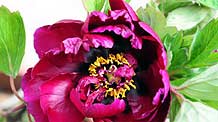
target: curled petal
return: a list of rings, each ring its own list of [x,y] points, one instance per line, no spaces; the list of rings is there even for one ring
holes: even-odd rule
[[[150,26],[143,22],[140,22],[138,23],[139,25],[142,29],[143,30],[147,33],[149,33],[152,37],[153,38],[156,40],[151,39],[154,41],[152,42],[158,43],[159,46],[158,47],[159,49],[157,51],[159,58],[160,59],[158,59],[160,63],[163,62],[162,66],[164,67],[162,67],[164,70],[167,65],[167,57],[166,52],[163,46],[159,37],[158,36],[153,30]]]
[[[85,77],[84,77],[80,80],[78,86],[77,84],[77,89],[79,93],[80,97],[80,99],[85,100],[87,99],[87,95],[88,97],[90,92],[88,91],[90,90],[88,86],[91,84],[95,84],[99,82],[97,78],[88,76],[87,76]]]
[[[93,118],[106,117],[108,117],[113,116],[122,112],[126,109],[125,108],[126,105],[124,100],[115,99],[111,104],[105,105],[101,103],[96,103],[86,106],[85,105],[80,99],[79,97],[78,90],[77,92],[74,88],[71,92],[70,96],[71,100],[76,106],[85,116]]]
[[[129,63],[134,69],[137,68],[138,64],[138,62],[132,55],[127,53],[127,54],[124,55],[124,56],[127,60]]]
[[[170,93],[169,91],[166,97],[162,103],[160,105],[158,109],[155,114],[152,115],[154,116],[151,116],[149,121],[152,122],[164,122],[166,118],[168,113],[169,113],[170,102],[171,100]]]
[[[109,25],[107,26],[103,26],[96,28],[91,31],[93,33],[102,33],[107,31],[111,32],[115,32],[114,33],[121,36],[125,39],[130,38],[130,41],[133,48],[137,49],[141,49],[142,47],[142,39],[136,35],[135,34],[134,32],[130,30],[127,26],[123,25]]]
[[[125,0],[108,0],[110,1],[110,5],[112,10],[123,10],[121,9],[127,10],[132,19],[132,20],[137,21],[139,20],[136,14],[132,8],[125,2],[123,1]]]
[[[122,24],[128,27],[132,30],[134,30],[134,25],[133,25],[131,17],[129,15],[126,10],[114,10],[116,11],[111,11],[110,10],[109,15],[107,15],[101,12],[95,11],[91,13],[90,14],[87,18],[82,28],[82,32],[86,34],[87,33],[88,33],[94,29],[98,27],[110,25],[118,25]]]
[[[123,77],[129,79],[131,79],[135,74],[135,73],[133,68],[126,65],[120,67],[116,70],[115,75],[117,77]]]
[[[37,29],[34,35],[34,45],[35,49],[41,59],[47,52],[52,52],[56,53],[64,50],[62,46],[62,40],[63,42],[66,38],[79,37],[81,36],[80,30],[83,24],[83,22],[75,20],[63,20],[53,25],[49,25],[41,27],[42,28]]]
[[[82,40],[78,37],[73,37],[75,38],[68,38],[63,41],[64,46],[65,50],[65,54],[67,54],[71,53],[76,55],[78,52],[82,44]]]
[[[71,80],[76,80],[69,75],[61,75],[51,79],[45,83],[40,87],[40,104],[45,114],[46,113],[47,114],[49,121],[50,122],[58,122],[62,121],[67,122],[72,122],[72,120],[78,122],[82,121],[84,118],[84,117],[77,109],[74,105],[75,104],[71,103],[69,96],[68,98],[71,89],[72,89],[75,84],[73,84]]]
[[[89,46],[84,48],[87,49],[89,49],[90,46],[97,48],[101,46],[105,48],[112,48],[114,43],[113,38],[109,36],[102,34],[85,34],[83,38],[85,41],[85,43],[88,43],[84,46]]]

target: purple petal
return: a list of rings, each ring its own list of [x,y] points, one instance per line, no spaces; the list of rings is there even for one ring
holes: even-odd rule
[[[135,69],[136,69],[138,65],[138,61],[136,60],[134,56],[129,53],[125,54],[124,56],[132,67]]]
[[[120,24],[124,25],[128,27],[132,30],[134,30],[134,26],[132,22],[132,20],[128,13],[126,12],[128,11],[122,10],[118,10],[114,11],[111,11],[110,10],[109,15],[107,15],[101,12],[95,11],[91,13],[90,14],[87,18],[83,26],[82,31],[82,32],[86,34],[86,33],[90,33],[88,32],[93,30],[92,29],[103,26],[112,25],[120,25]]]
[[[133,68],[126,65],[120,67],[116,70],[115,75],[117,77],[124,77],[128,79],[131,79],[135,74],[135,73]]]
[[[145,31],[150,34],[154,39],[155,37],[155,42],[160,43],[157,45],[159,45],[161,49],[160,50],[158,53],[161,53],[157,55],[161,57],[161,58],[159,59],[163,61],[159,61],[165,63],[163,64],[165,68],[167,65],[167,57],[166,52],[163,46],[159,37],[158,36],[153,30],[150,26],[143,22],[139,22],[139,26]]]
[[[84,59],[82,51],[81,53],[80,51],[78,55],[69,55],[71,54],[65,55],[67,54],[61,53],[56,55],[50,54],[48,54],[41,59],[35,66],[33,69],[32,73],[32,77],[41,76],[48,79],[51,77],[55,76],[61,73],[65,73],[78,72],[79,67],[81,63],[82,63]]]
[[[121,9],[127,10],[132,19],[132,20],[137,21],[139,20],[136,14],[132,8],[125,2],[123,1],[125,0],[109,0],[110,4],[112,10],[123,10]]]
[[[142,47],[142,39],[136,35],[135,34],[135,33],[130,30],[127,26],[123,25],[110,25],[106,26],[103,26],[96,28],[91,31],[93,33],[103,33],[107,31],[109,32],[113,32],[117,35],[119,35],[123,37],[125,39],[130,38],[130,41],[133,48],[137,49],[141,49]]]
[[[163,103],[161,103],[158,109],[154,115],[152,117],[151,115],[150,122],[164,122],[166,118],[168,113],[169,113],[170,101],[171,101],[170,92],[168,92],[168,96],[167,94],[166,98]]]
[[[106,117],[114,116],[115,115],[121,113],[125,110],[125,101],[123,100],[115,99],[111,104],[105,105],[101,103],[95,103],[88,106],[84,106],[86,105],[80,100],[79,96],[78,91],[74,90],[72,90],[70,96],[71,100],[78,109],[83,113],[84,113],[85,116],[93,118]]]
[[[76,37],[72,38],[68,38],[63,41],[64,46],[65,50],[65,54],[67,54],[71,53],[76,55],[78,52],[82,44],[82,40],[80,38]]]
[[[60,75],[50,80],[43,84],[40,88],[40,104],[43,110],[43,112],[47,114],[48,116],[49,122],[61,122],[59,121],[68,122],[76,121],[78,122],[82,121],[84,118],[84,117],[77,109],[74,105],[75,104],[71,103],[69,95],[71,90],[75,84],[72,83],[72,79],[73,80],[70,75]]]
[[[47,52],[59,52],[64,50],[62,46],[62,41],[66,39],[67,38],[78,37],[82,36],[81,35],[80,31],[83,24],[83,22],[75,20],[63,20],[53,25],[49,25],[41,27],[42,28],[37,29],[34,35],[34,46],[40,58],[44,56]]]
[[[105,48],[112,48],[114,43],[113,38],[112,38],[109,36],[102,34],[85,34],[83,38],[83,41],[84,39],[86,44],[87,42],[87,45],[85,46],[93,47],[97,48],[101,46]],[[87,47],[84,48],[87,49]]]

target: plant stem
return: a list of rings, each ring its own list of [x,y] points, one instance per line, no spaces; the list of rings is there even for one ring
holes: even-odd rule
[[[31,116],[29,112],[27,110],[28,121],[31,122],[32,122]]]
[[[180,103],[181,103],[187,99],[174,88],[172,86],[170,89],[171,91],[176,97]]]
[[[21,105],[17,106],[14,108],[12,108],[8,110],[5,112],[4,111],[4,116],[8,116],[8,115],[17,111],[25,107],[25,104],[23,102]]]
[[[10,86],[13,93],[20,101],[24,102],[23,98],[21,97],[20,96],[17,91],[15,86],[14,79],[14,78],[10,76]]]

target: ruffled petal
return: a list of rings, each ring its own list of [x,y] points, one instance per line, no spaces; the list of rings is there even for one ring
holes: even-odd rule
[[[60,75],[50,80],[43,84],[40,88],[40,104],[43,110],[43,112],[47,114],[49,121],[50,122],[62,122],[60,121],[67,122],[81,122],[84,118],[84,117],[77,109],[71,101],[69,95],[71,90],[75,84],[73,84],[72,80],[76,80],[74,79],[76,78],[69,75]]]
[[[126,26],[132,30],[134,30],[134,23],[133,25],[132,20],[131,18],[126,10],[114,10],[116,11],[111,11],[110,10],[109,15],[107,15],[101,12],[95,11],[91,13],[90,14],[87,18],[82,28],[82,32],[86,34],[87,33],[88,33],[93,30],[92,29],[103,26],[114,25],[121,25],[121,24]]]
[[[75,55],[77,54],[83,42],[82,42],[81,38],[77,37],[73,37],[75,38],[68,38],[63,41],[64,46],[65,50],[65,54],[67,54],[71,53]]]
[[[24,92],[24,100],[27,104],[27,109],[30,114],[32,114],[36,122],[49,122],[46,114],[44,114],[40,106],[39,97],[39,87],[43,82],[44,84],[44,81],[40,79],[36,79],[32,80],[31,77],[31,70],[33,69],[28,69],[27,73],[24,76],[22,80],[22,88]]]
[[[60,52],[64,50],[62,45],[62,41],[63,41],[67,38],[77,37],[81,37],[81,35],[80,31],[83,24],[83,22],[75,20],[63,20],[61,21],[56,23],[56,24],[44,26],[36,30],[35,34],[34,35],[34,46],[36,51],[40,58],[42,58],[47,52],[51,52],[55,54]]]
[[[112,48],[114,43],[114,42],[113,38],[107,35],[101,34],[85,34],[83,38],[84,42],[83,46],[84,48],[85,49],[89,51],[90,47],[94,47],[97,48],[101,46],[101,47],[108,48]]]
[[[71,100],[80,111],[81,112],[86,116],[89,117],[93,118],[106,117],[114,116],[115,115],[121,113],[125,110],[125,101],[123,100],[115,99],[111,104],[105,105],[101,103],[94,103],[90,105],[86,106],[80,99],[79,94],[77,90],[73,89],[70,96]]]
[[[131,38],[129,39],[133,48],[137,49],[141,49],[142,47],[142,41],[141,37],[138,36],[131,30],[126,26],[124,25],[109,25],[107,26],[101,26],[96,28],[91,31],[93,33],[103,33],[107,31],[109,32],[113,32],[117,35],[119,35],[123,37],[125,39]]]
[[[137,21],[139,20],[136,14],[132,8],[125,2],[123,1],[125,0],[109,0],[110,4],[112,10],[123,10],[121,9],[127,10],[132,19],[132,20]]]
[[[135,74],[135,73],[133,68],[126,65],[120,67],[116,70],[115,75],[117,77],[123,77],[129,79],[131,79]]]

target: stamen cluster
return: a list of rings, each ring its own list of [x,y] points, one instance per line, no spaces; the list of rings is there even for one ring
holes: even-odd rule
[[[123,55],[124,54],[119,54],[113,55],[115,54],[109,54],[108,58],[106,59],[102,57],[97,57],[96,61],[90,65],[88,71],[89,69],[90,76],[98,77],[99,81],[96,85],[95,83],[95,90],[100,89],[105,89],[105,97],[110,96],[116,98],[125,98],[126,96],[126,92],[131,90],[131,88],[136,89],[136,87],[134,84],[134,80],[131,78],[117,76],[116,73],[118,68],[127,65],[125,66],[131,67],[131,66],[128,61]],[[134,75],[135,77],[135,74]]]

